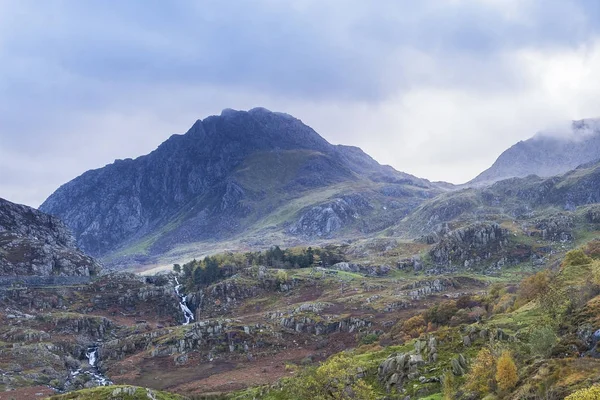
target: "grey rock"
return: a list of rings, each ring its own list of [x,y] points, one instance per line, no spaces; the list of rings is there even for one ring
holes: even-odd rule
[[[100,274],[101,269],[100,264],[76,248],[75,241],[68,228],[57,218],[26,206],[15,204],[0,198],[0,264],[0,275],[7,276],[38,276],[42,277],[53,276],[88,276]]]
[[[466,347],[470,347],[471,345],[471,340],[469,336],[464,336],[463,339],[463,345]]]

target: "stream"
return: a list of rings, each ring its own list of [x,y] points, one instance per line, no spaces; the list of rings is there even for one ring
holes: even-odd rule
[[[179,305],[184,317],[185,321],[182,325],[189,325],[190,321],[194,320],[194,316],[192,312],[187,305],[187,295],[181,294],[180,290],[182,286],[179,282],[177,277],[175,277],[175,291],[180,301]]]

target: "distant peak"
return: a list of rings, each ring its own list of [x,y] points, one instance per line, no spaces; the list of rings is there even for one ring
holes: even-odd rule
[[[554,139],[558,139],[568,141],[574,141],[584,139],[595,134],[600,133],[600,119],[593,118],[584,119],[571,121],[557,124],[535,134],[532,140]]]
[[[256,107],[251,109],[248,111],[250,114],[271,114],[272,112],[273,111],[266,109],[268,108],[260,107]]]
[[[239,113],[239,111],[231,108],[226,108],[224,109],[223,109],[220,115],[222,116],[220,117],[225,117],[232,116],[238,113]]]
[[[571,125],[573,131],[591,131],[596,132],[600,131],[600,119],[594,118],[596,119],[585,119],[573,121]]]
[[[256,107],[247,111],[241,110],[236,110],[231,108],[227,108],[223,109],[220,115],[222,117],[233,117],[240,114],[248,114],[254,116],[276,116],[281,118],[290,119],[296,119],[295,117],[289,114],[281,112],[274,112],[266,108],[262,107]]]

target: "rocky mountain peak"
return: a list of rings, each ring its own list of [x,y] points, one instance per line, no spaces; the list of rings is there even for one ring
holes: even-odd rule
[[[436,188],[428,182],[379,164],[357,147],[333,146],[302,121],[287,114],[270,111],[264,108],[254,108],[248,111],[226,109],[220,114],[197,120],[186,134],[172,136],[151,153],[133,160],[116,162],[100,169],[89,171],[58,189],[39,208],[44,211],[60,217],[73,231],[81,248],[95,256],[103,256],[116,250],[127,253],[133,246],[136,254],[159,254],[183,243],[195,243],[206,240],[218,240],[242,234],[273,212],[271,230],[290,236],[292,224],[297,224],[310,209],[329,210],[328,206],[358,190],[365,192],[366,204],[353,202],[341,212],[326,218],[319,214],[309,225],[319,225],[309,232],[298,230],[294,235],[309,235],[312,231],[338,235],[349,225],[361,225],[363,230],[388,225],[416,206]],[[380,196],[390,207],[385,217],[377,216],[377,225],[359,219],[360,212],[376,215],[381,206],[373,207],[368,201]],[[299,208],[283,212],[284,205],[303,196],[307,198]],[[329,220],[342,221],[332,229],[319,226]],[[326,196],[315,192],[329,187]]]

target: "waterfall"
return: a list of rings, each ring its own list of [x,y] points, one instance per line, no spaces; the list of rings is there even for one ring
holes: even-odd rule
[[[192,312],[187,305],[187,296],[180,293],[180,289],[182,285],[179,282],[177,277],[175,277],[175,291],[180,301],[179,305],[184,317],[185,321],[182,325],[188,325],[192,319],[194,321],[194,316]]]
[[[101,373],[97,365],[98,361],[99,361],[98,346],[92,345],[87,348],[85,355],[88,360],[88,364],[92,368],[84,371],[80,368],[71,371],[70,376],[66,381],[64,389],[52,388],[59,393],[64,393],[70,390],[77,389],[75,379],[82,374],[90,377],[89,381],[94,382],[96,386],[106,386],[113,385],[113,382],[111,381]]]
[[[98,346],[91,346],[86,350],[86,355],[89,364],[92,369],[91,371],[85,371],[84,373],[92,377],[92,380],[99,386],[108,386],[114,384],[101,373],[97,366],[98,358]],[[80,368],[76,371],[72,372],[71,376],[75,376],[82,372]]]
[[[90,366],[94,368],[96,367],[97,357],[97,348],[89,348],[87,352],[86,351],[86,356],[88,359]]]

